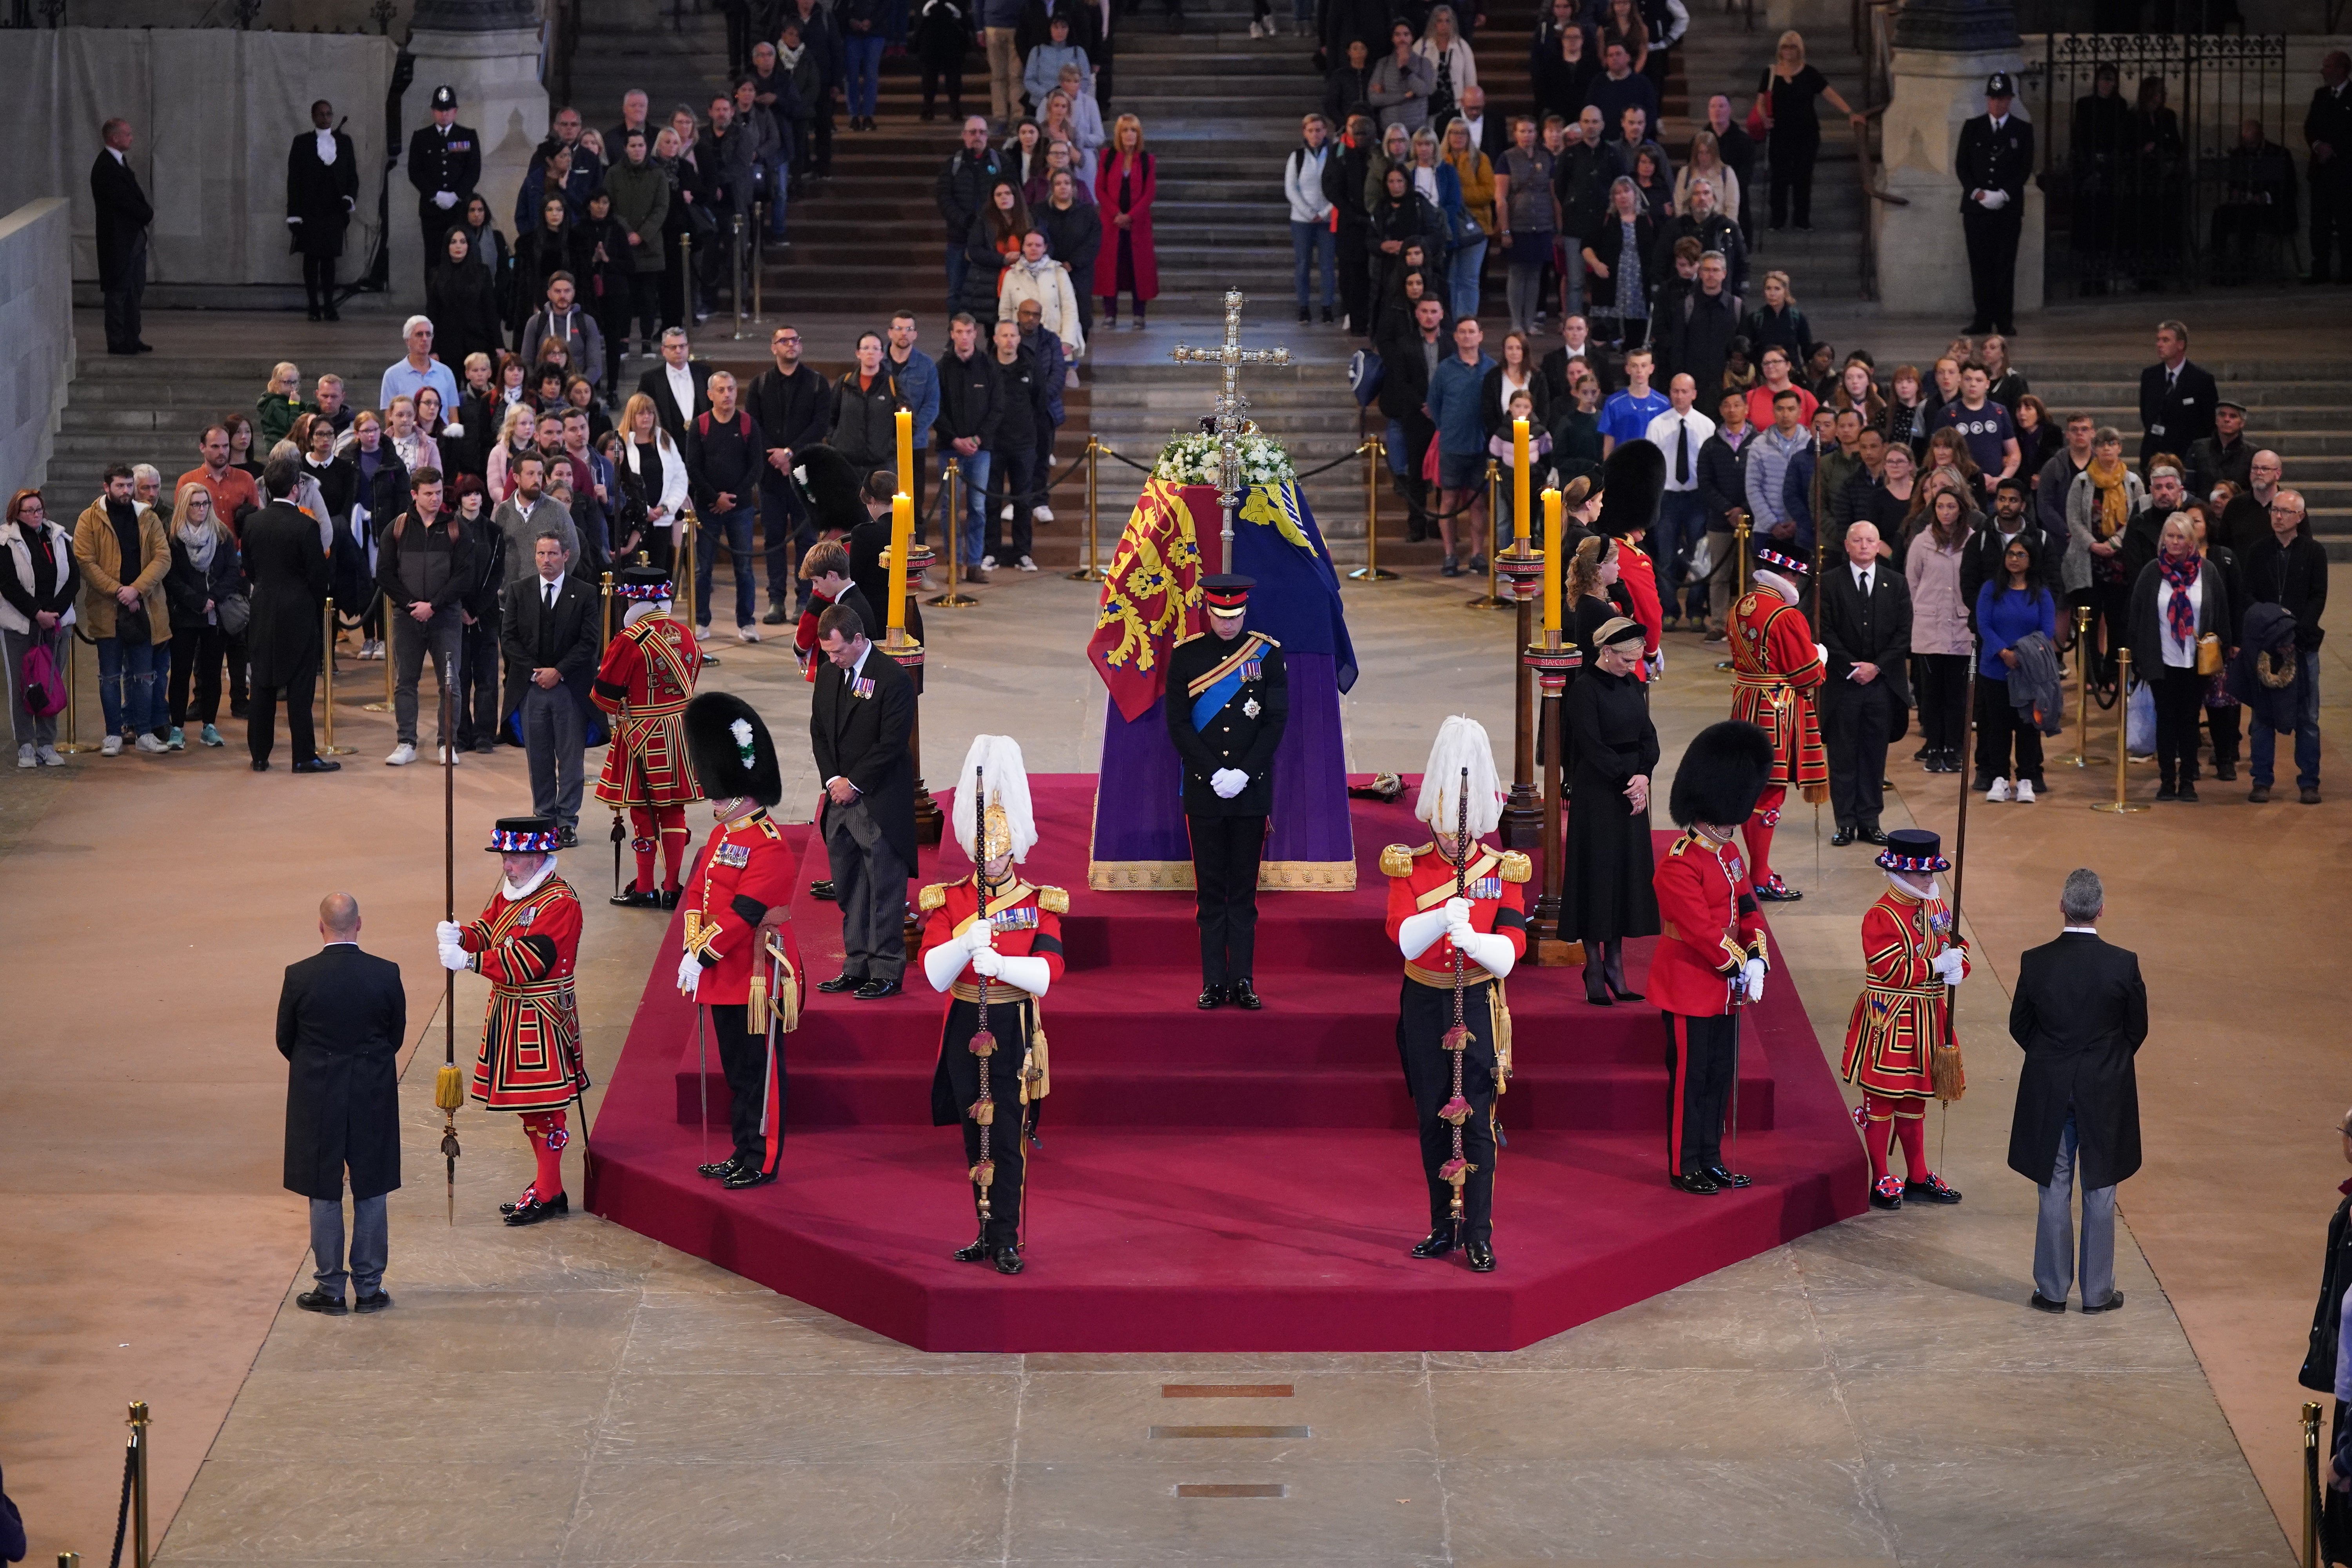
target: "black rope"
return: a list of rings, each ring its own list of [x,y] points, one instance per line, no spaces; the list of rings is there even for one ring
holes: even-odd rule
[[[136,1449],[132,1444],[126,1442],[124,1471],[118,1510],[118,1518],[112,1549],[108,1568],[120,1568],[125,1540],[128,1515],[135,1473]]]

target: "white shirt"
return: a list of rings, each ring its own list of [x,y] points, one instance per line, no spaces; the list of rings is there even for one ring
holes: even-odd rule
[[[110,145],[104,149],[119,164],[127,168],[127,159],[123,152]]]
[[[873,651],[873,643],[869,638],[865,648],[846,672],[845,680],[853,681],[859,678],[864,665]],[[825,781],[827,787],[842,775],[835,775]]]
[[[539,578],[538,596],[543,608],[552,603],[553,598],[560,595],[565,574],[560,573],[554,579]]]
[[[2187,595],[2192,609],[2190,636],[2185,640],[2176,638],[2167,610],[2175,589],[2159,574],[2156,584],[2157,611],[2165,664],[2169,668],[2193,669],[2196,662],[2196,627],[2200,622],[2201,601],[2205,573],[2201,569],[2188,589]]]
[[[337,152],[334,132],[331,129],[314,131],[314,142],[318,158],[322,164],[331,166],[336,161]]]
[[[690,367],[672,365],[665,362],[664,367],[666,378],[682,418],[689,421],[694,417],[696,405]]]
[[[1671,408],[1654,417],[1645,430],[1645,437],[1665,454],[1666,490],[1685,494],[1697,489],[1699,447],[1717,432],[1714,420],[1696,410],[1678,414]],[[1675,478],[1675,455],[1682,430],[1688,431],[1690,453],[1688,479],[1680,480]]]
[[[1853,579],[1857,587],[1866,597],[1870,590],[1874,568],[1867,568],[1853,566],[1849,563]]]
[[[2063,928],[2063,934],[2083,934],[2096,935],[2095,927],[2091,925],[2067,925]]]

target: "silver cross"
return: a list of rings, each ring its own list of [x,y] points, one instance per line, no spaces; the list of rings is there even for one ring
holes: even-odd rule
[[[1224,295],[1225,330],[1223,347],[1203,349],[1180,345],[1171,352],[1174,362],[1221,364],[1223,386],[1216,399],[1215,427],[1222,446],[1219,482],[1224,571],[1233,571],[1231,547],[1242,488],[1240,442],[1246,422],[1244,415],[1248,405],[1239,391],[1238,374],[1243,363],[1287,365],[1290,362],[1286,347],[1246,351],[1240,344],[1241,319],[1244,297],[1239,289],[1228,289]]]

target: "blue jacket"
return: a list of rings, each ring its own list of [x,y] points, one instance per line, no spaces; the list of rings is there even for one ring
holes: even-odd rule
[[[909,350],[906,365],[898,367],[886,350],[884,370],[895,374],[902,396],[913,413],[914,446],[918,451],[929,448],[931,426],[940,414],[940,397],[936,363],[918,348]]]
[[[1425,404],[1437,430],[1441,455],[1451,458],[1485,455],[1486,436],[1479,398],[1485,376],[1496,363],[1482,352],[1475,365],[1464,363],[1454,353],[1440,361],[1431,382]]]

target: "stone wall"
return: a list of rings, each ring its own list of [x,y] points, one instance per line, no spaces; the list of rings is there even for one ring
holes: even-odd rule
[[[70,212],[63,199],[47,198],[27,203],[0,217],[0,340],[9,346],[5,370],[0,372],[0,494],[42,484],[76,363],[71,315]]]

